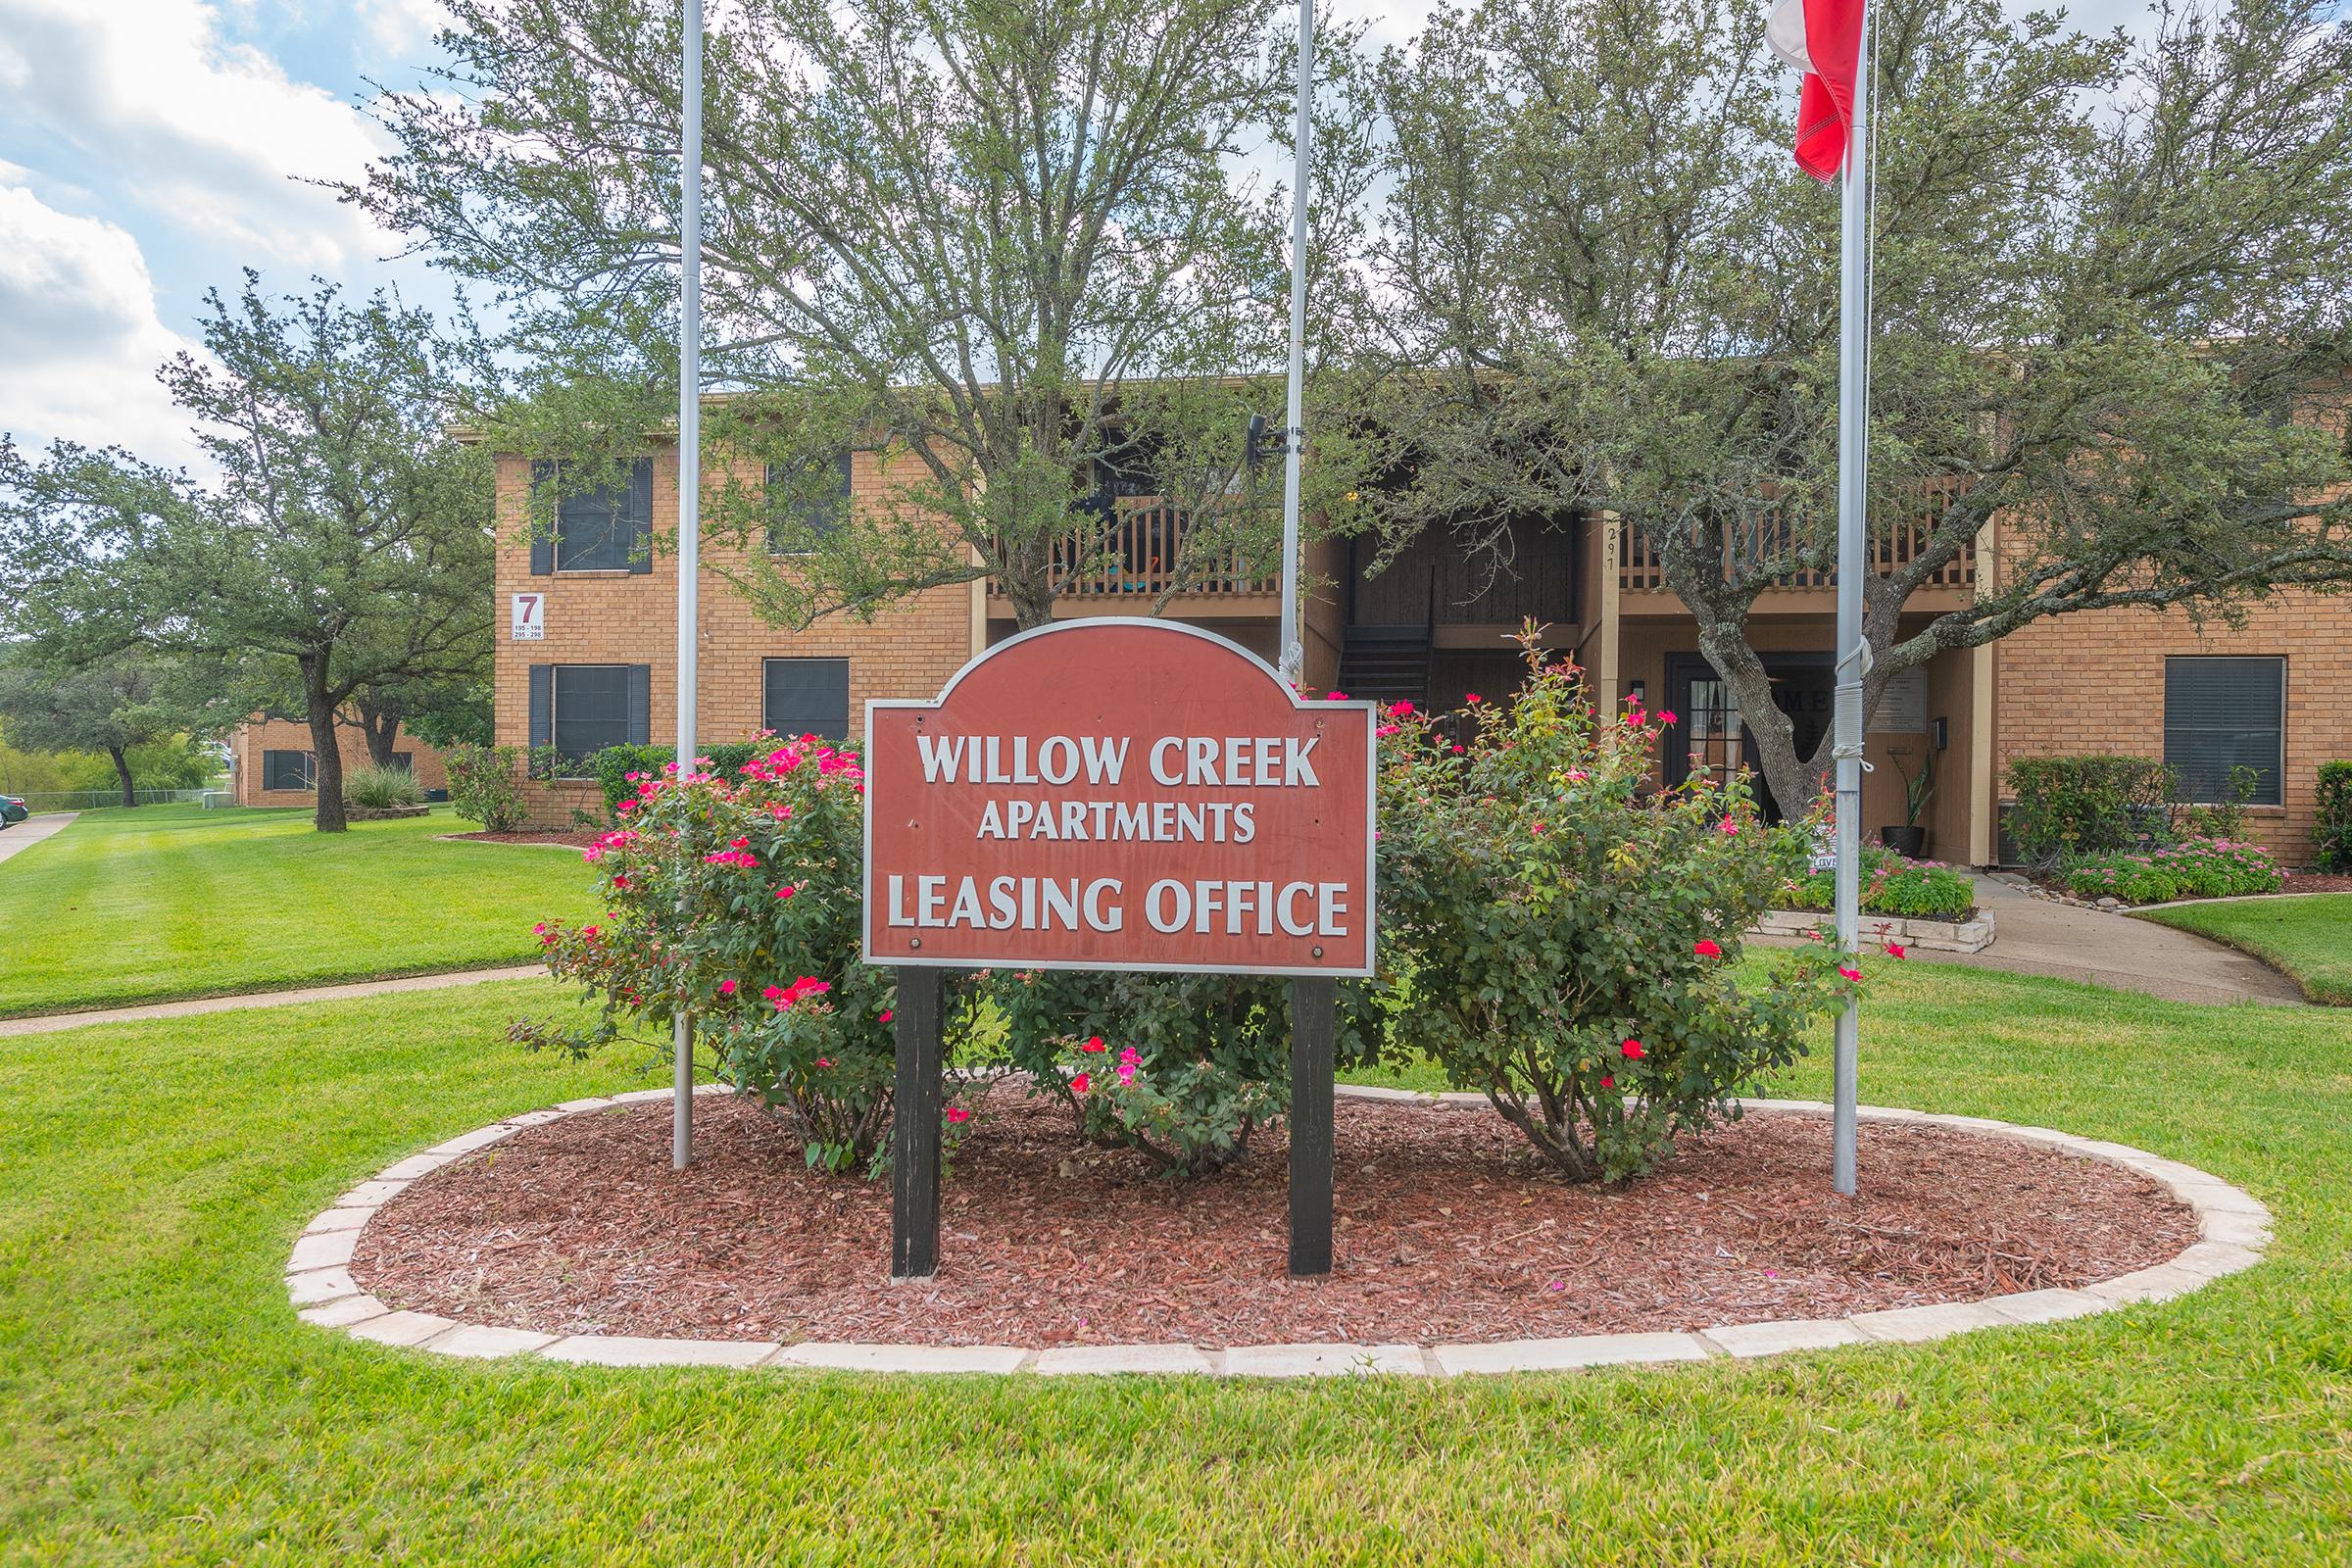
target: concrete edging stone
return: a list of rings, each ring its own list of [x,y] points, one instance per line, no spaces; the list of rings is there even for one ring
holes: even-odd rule
[[[1696,1332],[1650,1332],[1450,1345],[1283,1344],[1215,1348],[1168,1344],[1021,1348],[809,1342],[788,1346],[773,1342],[552,1334],[480,1324],[393,1308],[359,1287],[348,1270],[365,1224],[416,1178],[530,1127],[576,1114],[668,1098],[669,1090],[651,1090],[570,1101],[465,1133],[395,1163],[343,1194],[296,1239],[285,1272],[290,1304],[304,1322],[370,1342],[464,1357],[531,1356],[554,1362],[627,1367],[784,1368],[906,1374],[1172,1375],[1287,1378],[1375,1374],[1446,1377],[1749,1358],[1880,1343],[1920,1344],[1981,1329],[2049,1323],[2179,1297],[2260,1262],[2273,1235],[2270,1210],[2251,1195],[2196,1168],[2127,1146],[1985,1118],[1865,1105],[1859,1119],[1948,1127],[2025,1142],[2133,1170],[2167,1189],[2197,1214],[2201,1240],[2166,1262],[2074,1290],[2044,1290],[1825,1319],[1724,1324]],[[1444,1108],[1484,1107],[1485,1096],[1339,1085],[1343,1097]],[[1823,1102],[1751,1099],[1745,1109],[1824,1117],[1832,1108]]]

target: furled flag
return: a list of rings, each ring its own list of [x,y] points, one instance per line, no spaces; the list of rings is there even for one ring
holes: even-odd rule
[[[1768,19],[1766,36],[1771,49],[1803,73],[1793,149],[1796,164],[1820,180],[1831,181],[1841,172],[1845,154],[1865,0],[1779,0]]]

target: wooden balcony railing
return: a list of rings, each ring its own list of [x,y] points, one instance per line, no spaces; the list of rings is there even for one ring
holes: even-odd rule
[[[1175,591],[1188,596],[1237,597],[1279,593],[1279,578],[1252,573],[1238,548],[1209,551],[1191,538],[1192,520],[1182,510],[1166,505],[1120,507],[1103,525],[1056,543],[1054,564],[1058,595],[1072,598],[1131,600]]]
[[[1755,527],[1727,523],[1722,526],[1721,554],[1727,578],[1735,564],[1746,564],[1781,554],[1791,546],[1793,523],[1764,524],[1761,532]],[[1926,547],[1931,529],[1926,523],[1878,527],[1867,548],[1871,571],[1884,576],[1910,564]],[[1626,529],[1620,586],[1624,592],[1671,591],[1663,562],[1655,544],[1640,529]],[[1923,587],[1968,589],[1974,586],[1975,564],[1973,543],[1928,577]],[[1834,588],[1835,571],[1805,571],[1788,574],[1779,585],[1799,591]]]

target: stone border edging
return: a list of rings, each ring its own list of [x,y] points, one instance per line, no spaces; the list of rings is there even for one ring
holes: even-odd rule
[[[394,1164],[347,1192],[298,1237],[285,1270],[289,1297],[301,1320],[372,1342],[474,1358],[529,1354],[556,1361],[615,1366],[788,1367],[904,1373],[1171,1374],[1288,1377],[1366,1372],[1441,1376],[1752,1358],[1798,1350],[1874,1343],[1921,1343],[1982,1328],[2052,1322],[2180,1296],[2260,1262],[2271,1239],[2271,1214],[2259,1200],[2206,1172],[2128,1146],[1984,1118],[1864,1106],[1863,1121],[1932,1124],[2012,1139],[2122,1166],[2154,1180],[2196,1212],[2201,1239],[2166,1262],[2079,1289],[2052,1289],[1822,1319],[1716,1325],[1700,1332],[1627,1333],[1476,1344],[1279,1344],[1208,1349],[1181,1343],[1030,1348],[816,1342],[788,1346],[775,1342],[553,1334],[466,1322],[390,1307],[357,1286],[348,1269],[364,1226],[414,1180],[528,1128],[588,1111],[669,1098],[669,1089],[655,1089],[566,1102],[467,1132]],[[1353,1099],[1485,1109],[1484,1095],[1443,1094],[1342,1084],[1337,1093]],[[1816,1117],[1830,1114],[1822,1102],[1746,1100],[1747,1108]],[[702,1086],[697,1094],[728,1093],[722,1086]]]

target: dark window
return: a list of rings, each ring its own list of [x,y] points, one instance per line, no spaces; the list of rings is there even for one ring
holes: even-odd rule
[[[783,737],[812,734],[835,741],[846,738],[849,731],[849,660],[843,659],[781,658],[764,661],[763,727]]]
[[[632,741],[630,717],[630,665],[558,665],[553,669],[553,744],[566,760],[582,760],[609,746]]]
[[[2251,768],[2256,782],[2248,804],[2282,805],[2284,660],[2277,657],[2190,656],[2166,659],[2164,760],[2177,771],[2177,787],[2184,800],[2205,805],[2235,799],[2231,784],[2233,769]]]
[[[650,569],[652,459],[643,457],[627,463],[621,482],[583,493],[561,495],[556,504],[555,535],[547,558],[554,571],[627,570],[644,571]],[[554,465],[539,465],[536,471],[541,483],[556,478]]]
[[[314,754],[308,751],[284,750],[264,750],[262,788],[269,790],[312,791],[316,789]]]
[[[765,481],[772,514],[767,531],[767,546],[771,554],[808,554],[849,515],[853,483],[853,454],[845,450],[828,460],[766,466]]]

